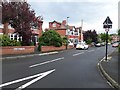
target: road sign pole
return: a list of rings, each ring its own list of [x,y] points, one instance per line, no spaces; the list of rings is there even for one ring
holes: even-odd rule
[[[105,28],[106,34],[106,55],[105,59],[107,62],[107,56],[108,44],[108,32],[111,27],[112,29],[112,22],[109,17],[109,15],[103,23],[103,28]]]
[[[108,44],[108,31],[106,31],[106,56],[105,60],[107,61],[107,56]]]

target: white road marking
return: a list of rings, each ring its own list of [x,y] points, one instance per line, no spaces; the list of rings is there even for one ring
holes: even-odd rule
[[[44,77],[50,73],[52,73],[52,72],[56,70],[54,69],[52,70],[48,71],[38,74],[24,78],[16,80],[2,84],[1,83],[0,88],[6,86],[17,83],[23,81],[31,79],[37,77],[42,77],[42,79],[44,75]]]
[[[96,50],[91,50],[87,52],[92,52]]]
[[[58,58],[53,60],[47,61],[42,63],[36,64],[29,66],[30,68],[34,67],[45,64],[53,62],[64,59],[64,57],[60,58]]]
[[[43,73],[41,74],[43,75],[36,78],[25,84],[21,86],[14,90],[20,90],[25,88],[36,82],[46,76],[56,70],[54,69]]]
[[[56,50],[56,52],[44,53],[38,55],[40,56],[53,54],[57,54],[58,52]]]
[[[1,60],[4,59],[10,59],[23,58],[36,56],[39,56],[48,55],[60,53],[56,51],[55,52],[43,53],[39,54],[27,55],[20,56],[12,57],[4,57],[0,58]]]
[[[76,55],[84,54],[84,52],[80,52],[82,53],[73,54],[73,56],[78,56]]]

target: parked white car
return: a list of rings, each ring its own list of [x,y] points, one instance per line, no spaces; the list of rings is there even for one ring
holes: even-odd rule
[[[95,43],[96,48],[97,47],[101,47],[101,43]]]
[[[84,49],[84,50],[89,48],[89,46],[84,42],[78,42],[77,46],[76,44],[76,49]]]
[[[74,46],[74,44],[70,42],[67,44],[70,46]]]

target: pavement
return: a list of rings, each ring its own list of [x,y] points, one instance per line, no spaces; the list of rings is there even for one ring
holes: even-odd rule
[[[105,79],[107,79],[108,83],[113,87],[119,90],[120,90],[120,86],[119,79],[120,74],[118,68],[119,70],[119,66],[118,65],[120,61],[118,61],[120,58],[120,52],[119,54],[117,50],[114,51],[114,52],[109,55],[108,54],[108,59],[106,62],[105,57],[98,63],[99,68],[101,72]]]

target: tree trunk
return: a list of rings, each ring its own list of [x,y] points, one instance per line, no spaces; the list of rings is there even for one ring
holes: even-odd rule
[[[4,23],[3,34],[8,35],[9,32],[8,27],[9,23]]]

